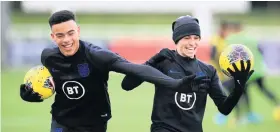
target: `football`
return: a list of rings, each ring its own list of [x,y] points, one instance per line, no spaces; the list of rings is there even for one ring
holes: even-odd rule
[[[241,69],[241,66],[240,61],[243,60],[246,69],[247,65],[246,61],[249,60],[251,61],[251,66],[250,70],[252,70],[254,65],[254,58],[252,53],[249,48],[241,44],[231,44],[224,49],[219,58],[219,64],[221,69],[224,74],[230,77],[231,77],[230,73],[227,70],[227,68],[230,68],[233,72],[234,70],[234,69],[232,65],[234,62],[239,70]]]
[[[55,91],[54,84],[52,77],[47,68],[41,65],[34,67],[29,70],[25,75],[24,80],[24,84],[28,85],[27,86],[27,88],[32,88],[34,92],[36,92],[40,94],[42,99],[46,99],[50,97],[54,94]]]

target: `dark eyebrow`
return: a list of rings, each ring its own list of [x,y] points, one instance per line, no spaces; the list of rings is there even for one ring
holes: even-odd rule
[[[55,35],[57,36],[61,35],[65,35],[62,33],[56,33]]]
[[[73,30],[71,30],[66,33],[69,33],[74,31],[76,30],[71,29]]]
[[[64,33],[56,33],[55,35],[57,36],[58,35],[64,35]],[[72,29],[73,30],[70,30],[66,33],[69,33],[74,31],[76,31]]]

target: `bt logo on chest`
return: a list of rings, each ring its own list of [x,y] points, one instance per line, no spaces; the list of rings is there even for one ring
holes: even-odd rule
[[[178,107],[183,110],[188,110],[192,109],[196,101],[196,94],[195,92],[191,93],[182,93],[176,92],[175,95],[175,102]]]
[[[83,97],[85,93],[85,90],[82,84],[76,81],[67,81],[63,84],[62,89],[67,98],[72,99],[79,99]]]

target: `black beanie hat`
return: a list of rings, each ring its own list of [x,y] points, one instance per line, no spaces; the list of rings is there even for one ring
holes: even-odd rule
[[[197,36],[201,37],[200,30],[199,22],[197,18],[192,17],[188,15],[186,16],[182,16],[177,19],[177,20],[172,23],[173,37],[173,41],[177,44],[179,40],[188,35],[199,35]]]

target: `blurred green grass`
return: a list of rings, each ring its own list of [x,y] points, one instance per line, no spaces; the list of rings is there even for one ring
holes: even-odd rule
[[[77,14],[77,21],[81,24],[137,24],[169,24],[173,22],[174,20],[180,16],[190,14],[192,13],[185,12],[187,13],[169,14]],[[252,25],[258,25],[262,26],[264,25],[268,26],[279,25],[280,21],[280,19],[278,11],[272,12],[262,11],[258,11],[256,12],[252,12],[244,14],[214,14],[214,18],[217,24],[220,20],[230,20],[239,21],[245,24]],[[14,11],[16,12],[13,12],[11,17],[13,24],[35,23],[48,23],[48,19],[50,16],[50,14],[35,14],[37,13],[30,14]]]
[[[23,82],[24,71],[2,71],[2,90],[2,123],[2,132],[49,132],[51,118],[50,111],[51,105],[53,101],[53,98],[46,100],[42,103],[29,103],[22,101],[19,95],[19,84]],[[152,109],[152,104],[154,92],[153,85],[146,83],[143,84],[136,89],[129,92],[122,90],[120,85],[123,75],[120,74],[110,73],[109,90],[112,106],[112,110],[113,118],[109,121],[108,132],[148,132],[150,127],[150,117]],[[250,89],[253,105],[253,109],[263,115],[264,119],[264,123],[257,125],[244,125],[233,128],[227,125],[225,126],[216,126],[212,121],[212,117],[216,114],[217,110],[212,100],[209,97],[208,101],[203,123],[204,131],[207,132],[247,132],[251,131],[258,132],[262,132],[266,131],[273,132],[279,132],[280,122],[273,121],[272,115],[273,105],[255,87],[251,87]],[[270,86],[271,90],[279,96],[280,94],[279,83],[280,77],[268,77],[266,83]],[[233,112],[230,117],[235,114]]]

